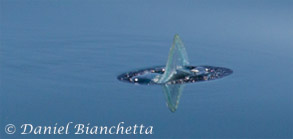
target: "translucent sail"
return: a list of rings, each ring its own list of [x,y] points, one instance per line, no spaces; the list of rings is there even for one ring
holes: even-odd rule
[[[184,66],[189,65],[189,63],[187,53],[185,49],[184,45],[180,38],[178,34],[177,33],[174,37],[172,46],[169,52],[169,54],[164,74],[157,78],[157,80],[155,80],[155,82],[160,83],[165,83],[171,80],[173,76],[174,75],[176,74],[178,70],[183,69]]]
[[[169,109],[171,112],[175,112],[177,109],[179,104],[180,98],[181,95],[184,87],[184,85],[179,84],[167,85],[169,84],[165,84],[163,85],[162,85],[164,92],[166,100],[167,105]]]

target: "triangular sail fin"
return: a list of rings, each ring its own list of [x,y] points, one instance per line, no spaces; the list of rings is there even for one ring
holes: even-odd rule
[[[164,74],[157,78],[157,83],[165,83],[169,81],[171,79],[178,69],[182,69],[185,66],[189,65],[189,62],[186,50],[185,49],[184,45],[180,38],[178,34],[175,34],[173,41],[173,43],[171,49],[170,49],[168,58],[167,63],[166,65]]]

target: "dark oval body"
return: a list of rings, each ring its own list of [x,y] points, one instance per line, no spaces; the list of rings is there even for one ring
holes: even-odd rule
[[[234,72],[230,69],[221,67],[207,66],[185,66],[184,68],[184,72],[182,71],[177,71],[177,73],[166,83],[169,84],[173,84],[192,83],[201,81],[205,81],[212,80],[224,77],[229,75],[233,73]],[[125,73],[122,74],[117,77],[118,80],[127,82],[131,83],[149,85],[160,84],[153,81],[153,79],[157,76],[164,74],[165,68],[164,66],[155,66],[157,67],[148,68],[134,71]]]

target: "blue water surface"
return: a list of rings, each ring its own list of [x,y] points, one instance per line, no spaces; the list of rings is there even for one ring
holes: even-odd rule
[[[62,138],[99,137],[123,137],[178,138],[182,137],[197,138],[293,138],[293,73],[293,2],[288,0],[279,1],[263,0],[254,1],[250,0],[236,1],[184,1],[128,0],[124,1],[116,0],[39,0],[0,0],[0,7],[0,128],[1,138],[58,137]],[[180,100],[179,106],[176,112],[172,112],[167,108],[162,88],[158,86],[150,86],[136,85],[120,82],[116,78],[119,74],[140,68],[144,68],[166,64],[174,33],[179,33],[186,47],[191,65],[207,65],[231,68],[235,73],[223,79],[192,84],[186,84]],[[112,126],[124,121],[126,125],[142,124],[154,127],[152,135],[21,135],[19,129],[12,135],[6,134],[4,127],[8,124],[13,124],[18,127],[25,123],[30,123],[34,125],[63,125],[69,122]]]

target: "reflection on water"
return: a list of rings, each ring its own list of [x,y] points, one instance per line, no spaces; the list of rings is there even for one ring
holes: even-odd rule
[[[181,84],[165,84],[163,85],[162,86],[164,95],[165,95],[166,102],[167,106],[171,112],[175,112],[177,110],[179,103],[181,95],[185,85]]]

